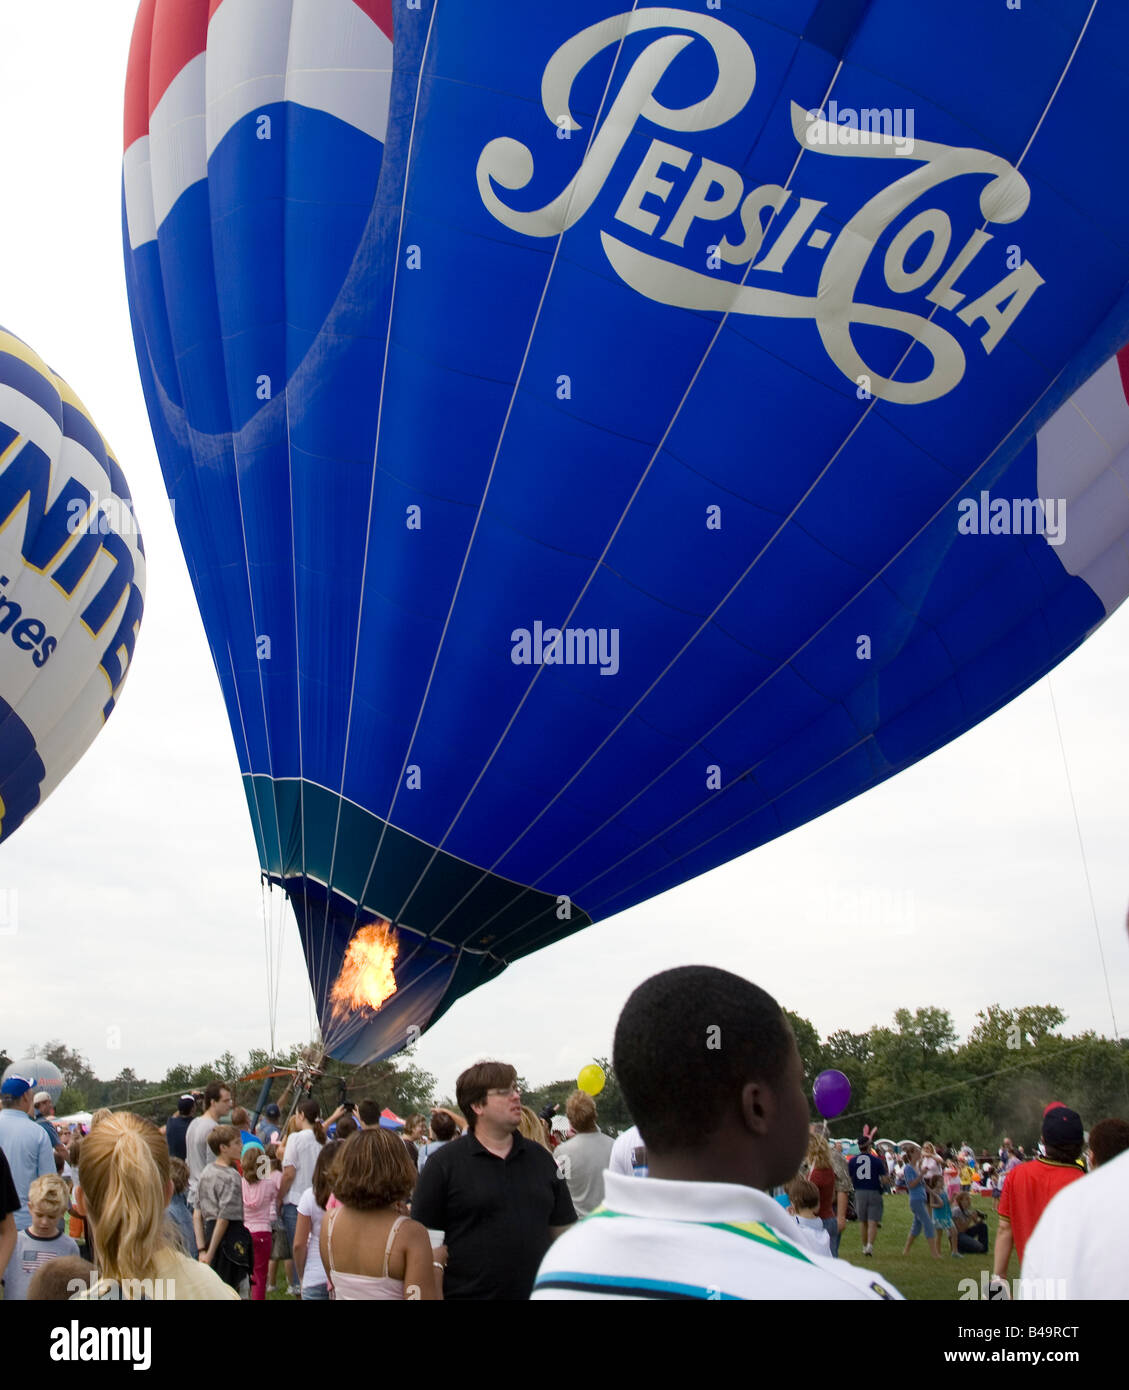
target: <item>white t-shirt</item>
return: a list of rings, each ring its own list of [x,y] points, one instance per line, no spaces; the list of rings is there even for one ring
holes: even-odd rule
[[[1129,1154],[1128,1150],[1058,1192],[1044,1210],[1026,1246],[1021,1273],[1020,1297],[1116,1300],[1129,1299]],[[1023,1288],[1031,1279],[1039,1282],[1036,1287]]]
[[[686,1298],[706,1300],[823,1299],[901,1299],[901,1295],[876,1272],[801,1249],[795,1220],[766,1194],[744,1186],[719,1183],[677,1182],[652,1178],[642,1183],[608,1170],[605,1181],[604,1210],[571,1227],[546,1251],[532,1293],[533,1300],[562,1300]]]
[[[312,1225],[307,1247],[301,1285],[303,1290],[327,1284],[327,1277],[320,1255],[320,1231],[326,1212],[317,1203],[311,1186],[303,1193],[298,1205],[298,1215],[307,1217]]]
[[[315,1166],[322,1147],[313,1128],[295,1131],[287,1140],[283,1160],[283,1174],[287,1168],[295,1168],[295,1175],[285,1198],[284,1205],[298,1205],[303,1194],[311,1188]]]
[[[626,1176],[642,1177],[647,1175],[645,1164],[639,1167],[633,1160],[639,1156],[645,1157],[645,1145],[637,1126],[632,1126],[615,1139],[608,1162],[608,1171]]]
[[[806,1218],[794,1216],[800,1243],[805,1252],[831,1257],[829,1233],[820,1218]]]

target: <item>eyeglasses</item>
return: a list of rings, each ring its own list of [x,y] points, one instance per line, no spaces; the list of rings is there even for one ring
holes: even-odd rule
[[[521,1096],[521,1088],[515,1084],[508,1088],[491,1089],[487,1091],[487,1095],[505,1098],[509,1098],[516,1095]]]

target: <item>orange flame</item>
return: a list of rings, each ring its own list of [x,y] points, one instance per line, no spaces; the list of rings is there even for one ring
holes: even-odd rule
[[[348,944],[341,969],[330,993],[334,1019],[340,1019],[359,1009],[377,1010],[398,989],[392,969],[400,948],[395,933],[387,921],[379,921],[359,928]]]

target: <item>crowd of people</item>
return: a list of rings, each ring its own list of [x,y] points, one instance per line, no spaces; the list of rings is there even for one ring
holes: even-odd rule
[[[707,967],[684,967],[654,976],[630,995],[616,1027],[613,1066],[636,1125],[614,1140],[599,1130],[595,1099],[577,1089],[560,1115],[524,1107],[514,1067],[499,1061],[478,1062],[457,1078],[456,1107],[398,1120],[369,1100],[342,1104],[324,1118],[315,1098],[300,1099],[285,1119],[275,1103],[253,1118],[218,1078],[197,1095],[185,1094],[162,1128],[132,1113],[98,1112],[74,1133],[57,1126],[49,1096],[31,1078],[9,1077],[0,1094],[0,1264],[5,1300],[138,1298],[264,1300],[283,1272],[289,1294],[302,1300],[901,1298],[872,1265],[887,1195],[905,1192],[913,1220],[903,1256],[921,1234],[933,1258],[989,1253],[987,1219],[972,1206],[973,1190],[988,1190],[988,1156],[928,1141],[890,1146],[867,1125],[849,1154],[809,1120],[800,1059],[786,1017],[771,996],[734,974]],[[1025,1273],[1033,1259],[1045,1277],[1067,1268],[1075,1297],[1101,1278],[1105,1297],[1128,1294],[1121,1215],[1097,1228],[1092,1215],[1129,1171],[1129,1122],[1112,1118],[1092,1128],[1086,1168],[1081,1117],[1056,1101],[1043,1114],[1041,1153],[1029,1159],[1006,1140],[1000,1154],[994,1277],[1003,1286],[1013,1248]],[[852,1218],[860,1238],[858,1266],[843,1258],[842,1239]],[[693,1125],[681,1101],[695,1097]]]

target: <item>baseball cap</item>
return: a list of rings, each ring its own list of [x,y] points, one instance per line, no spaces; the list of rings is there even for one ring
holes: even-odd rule
[[[7,1078],[0,1087],[0,1094],[15,1097],[21,1097],[34,1086],[35,1082],[13,1074]]]
[[[273,1120],[279,1118],[280,1114],[280,1110],[277,1104],[272,1102],[265,1107],[264,1114],[269,1118]]]
[[[1042,1140],[1049,1146],[1069,1147],[1083,1143],[1083,1128],[1080,1115],[1058,1101],[1050,1103],[1044,1112],[1042,1124]]]
[[[33,1098],[33,1103],[37,1106],[44,1103],[50,1103],[52,1099],[48,1091],[38,1091]]]
[[[183,1114],[189,1114],[195,1107],[195,1097],[189,1094],[184,1094],[179,1097],[178,1102],[178,1110]]]

